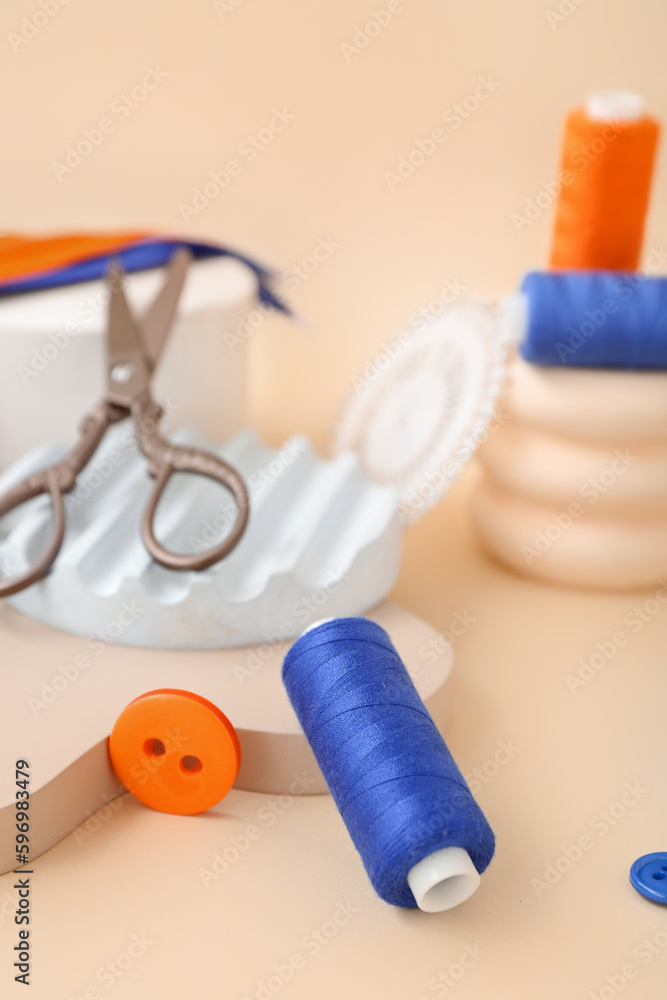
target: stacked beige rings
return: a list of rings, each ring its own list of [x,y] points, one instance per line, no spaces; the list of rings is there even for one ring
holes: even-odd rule
[[[585,588],[620,590],[647,588],[667,577],[667,373],[544,367],[528,364],[518,357],[511,362],[498,426],[478,454],[484,471],[472,499],[473,518],[487,549],[508,566],[535,579]]]

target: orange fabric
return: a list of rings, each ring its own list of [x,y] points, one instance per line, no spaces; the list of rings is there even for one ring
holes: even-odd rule
[[[188,691],[173,689],[159,689],[140,696],[129,703],[116,720],[109,741],[109,751],[112,764],[120,780],[135,797],[153,809],[171,814],[190,815],[204,811],[219,802],[231,788],[238,774],[241,756],[239,740],[232,724],[217,706],[201,696]]]
[[[0,280],[20,277],[35,273],[58,269],[89,257],[99,256],[121,249],[129,243],[135,242],[150,235],[147,231],[132,231],[108,233],[72,233],[46,238],[34,238],[11,234],[0,236]]]
[[[566,122],[560,178],[561,187],[558,201],[550,266],[556,268],[634,270],[639,266],[643,235],[656,149],[660,130],[658,123],[648,115],[634,122],[608,122],[591,120],[581,108],[569,114]]]

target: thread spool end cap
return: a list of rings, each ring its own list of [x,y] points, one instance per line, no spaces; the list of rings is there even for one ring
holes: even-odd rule
[[[518,345],[524,340],[528,328],[529,312],[529,304],[527,295],[522,292],[507,294],[502,300],[500,314],[500,324],[501,334],[508,343]]]
[[[441,912],[458,905],[468,899],[478,889],[481,879],[466,850],[459,847],[447,847],[432,853],[410,869],[407,880],[419,908],[425,912]]]
[[[599,121],[635,121],[643,117],[645,113],[645,99],[642,95],[627,91],[617,91],[609,90],[592,92],[588,97],[586,103],[586,113],[589,119]]]
[[[315,621],[310,624],[301,634],[302,636],[317,628],[322,625],[334,620],[333,615],[332,617],[322,618]]]

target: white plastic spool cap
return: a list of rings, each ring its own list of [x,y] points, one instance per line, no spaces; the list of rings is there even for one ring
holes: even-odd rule
[[[465,901],[478,889],[481,879],[466,850],[459,847],[448,847],[439,850],[423,859],[409,871],[407,878],[409,886],[420,909],[425,912],[441,912],[454,907]]]
[[[642,95],[625,91],[598,91],[590,94],[586,102],[586,113],[591,120],[604,121],[636,121],[645,115],[645,99]]]
[[[318,620],[314,622],[305,629],[301,634],[302,636],[313,630],[326,623],[334,620],[334,617],[326,617]]]
[[[527,296],[522,291],[506,295],[502,300],[500,316],[500,326],[503,335],[509,343],[518,345],[524,338],[528,324],[529,305]]]

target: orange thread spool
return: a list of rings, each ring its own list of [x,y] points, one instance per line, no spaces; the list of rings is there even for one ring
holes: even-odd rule
[[[566,119],[560,178],[561,186],[558,201],[550,266],[556,268],[625,270],[635,270],[639,263],[656,149],[660,130],[657,121],[641,112],[641,100],[636,95],[611,93],[592,96],[586,109],[575,109]],[[629,113],[623,118],[624,104]],[[621,113],[614,115],[615,106]],[[605,107],[611,112],[607,118]]]

